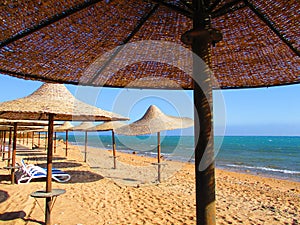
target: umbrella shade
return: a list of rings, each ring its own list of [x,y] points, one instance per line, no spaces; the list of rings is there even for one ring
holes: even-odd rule
[[[146,112],[142,118],[128,125],[120,127],[121,128],[116,129],[116,133],[120,134],[129,135],[139,135],[155,133],[167,130],[172,130],[182,128],[186,128],[190,127],[194,125],[194,121],[192,119],[188,118],[183,118],[167,115],[162,112],[159,108],[153,105],[151,105]]]
[[[107,131],[114,130],[123,126],[126,125],[125,123],[117,121],[109,121],[105,122],[96,126],[92,127],[86,130],[91,131]]]
[[[4,119],[0,119],[0,125],[8,125],[13,126],[14,123],[18,123],[18,126],[43,126],[49,124],[45,121],[33,120],[16,120]]]
[[[88,131],[90,127],[91,128],[95,126],[93,122],[83,122],[81,123],[77,126],[75,126],[71,129],[68,130],[75,131]]]
[[[155,1],[129,0],[108,1],[92,0],[88,1],[84,0],[71,1],[59,0],[49,0],[47,4],[42,4],[38,1],[5,1],[1,6],[1,17],[4,22],[0,26],[2,33],[0,39],[1,73],[28,79],[87,85],[122,87],[139,78],[152,76],[153,80],[163,77],[173,81],[183,88],[193,89],[192,80],[188,74],[162,60],[158,62],[153,56],[171,53],[163,59],[179,60],[181,65],[187,63],[187,56],[174,54],[171,48],[164,49],[154,45],[147,47],[136,45],[126,54],[118,54],[119,49],[110,54],[104,54],[123,44],[146,40],[170,41],[188,48],[191,46],[181,44],[181,38],[184,33],[192,28],[195,15],[205,14],[211,21],[212,27],[221,31],[224,39],[212,48],[212,68],[221,88],[234,88],[267,86],[296,83],[300,83],[299,70],[299,49],[300,45],[299,32],[300,23],[299,16],[300,2],[296,0],[268,0],[260,1],[248,0],[204,1],[205,6],[202,12],[196,12],[196,8],[191,1],[184,0],[176,1],[171,0]],[[147,86],[157,88],[173,88],[158,82],[148,82]],[[212,28],[209,34],[211,41],[215,43],[218,33]],[[134,57],[138,59],[132,63],[123,64]],[[198,30],[194,35],[199,35],[202,30]],[[114,68],[123,68],[113,73]],[[137,86],[144,84],[140,82]],[[115,62],[110,61],[115,58]]]
[[[103,110],[85,103],[76,99],[67,89],[64,85],[60,84],[44,83],[40,88],[30,95],[26,97],[6,102],[0,104],[0,109],[1,117],[8,119],[25,119],[48,120],[48,114],[54,114],[54,120],[85,120],[90,121],[97,120],[101,121],[110,120],[128,120],[126,118],[114,113]]]
[[[57,127],[54,128],[54,131],[57,132],[61,132],[69,130],[73,128],[74,127],[69,121],[65,121],[67,122],[64,122],[61,126]]]

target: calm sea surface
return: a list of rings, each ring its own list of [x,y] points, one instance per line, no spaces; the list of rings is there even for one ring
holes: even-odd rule
[[[296,181],[300,182],[300,137],[255,136],[228,136],[224,137],[215,137],[216,157],[216,164],[218,168],[233,170],[241,172],[247,172]],[[178,160],[186,162],[194,162],[194,138],[191,136],[166,136],[161,138],[161,149],[163,157],[170,160]],[[118,151],[131,152],[135,151],[136,153],[155,157],[157,149],[157,136],[116,136],[116,145]],[[108,149],[112,149],[111,135],[98,135],[93,134],[88,136],[88,146],[103,148]],[[69,135],[69,141],[77,145],[84,145],[84,135]],[[62,133],[59,138],[65,138]]]

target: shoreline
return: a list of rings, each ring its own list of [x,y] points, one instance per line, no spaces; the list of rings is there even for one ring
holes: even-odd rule
[[[58,197],[52,211],[52,223],[59,225],[87,224],[92,225],[105,224],[144,224],[148,225],[173,224],[185,224],[192,225],[196,224],[195,207],[195,185],[194,164],[179,164],[183,166],[160,184],[155,183],[136,185],[132,185],[116,182],[118,180],[107,177],[96,168],[91,168],[83,159],[82,149],[69,145],[68,157],[65,157],[64,143],[59,141],[53,159],[53,165],[58,168],[68,173],[73,177],[66,183],[52,182],[53,188],[61,188],[66,190],[65,194]],[[298,182],[287,181],[246,174],[238,173],[216,169],[216,222],[221,225],[234,224],[298,224],[300,216],[300,186]],[[45,189],[45,180],[33,181],[28,184],[16,185],[10,185],[7,179],[8,172],[2,169],[4,162],[0,161],[1,168],[0,173],[1,177],[0,188],[0,224],[10,225],[15,224],[21,225],[25,224],[32,225],[40,224],[44,219],[43,207],[45,202],[42,200],[38,200],[42,208],[29,196],[33,191]],[[146,168],[155,159],[132,154],[118,153],[118,164],[132,165],[136,168]],[[17,157],[17,161],[24,157],[27,162],[44,166],[46,162],[46,150],[38,149],[36,154],[21,152]],[[111,149],[104,152],[108,157],[105,163],[112,167]],[[93,153],[88,150],[88,159],[94,157]],[[109,172],[114,169],[100,168]],[[101,162],[102,168],[104,159],[97,161],[95,163]],[[98,158],[99,150],[95,150]],[[126,182],[134,182],[128,178]],[[123,178],[127,178],[126,172]],[[129,175],[134,172],[129,171]]]
[[[215,168],[219,170],[224,170],[226,171],[252,175],[261,177],[270,178],[288,181],[296,182],[300,183],[300,176],[297,176],[297,178],[293,178],[292,175],[288,176],[281,176],[277,173],[275,173],[272,171],[266,171],[262,172],[256,171],[260,168],[255,168],[251,169],[242,167],[238,168],[239,167],[234,167],[230,168],[223,165],[219,166],[217,161],[216,164]],[[137,150],[120,150],[116,149],[117,153],[127,154],[129,155],[133,154],[133,155],[151,158],[156,159],[156,153],[151,154],[143,153]],[[172,162],[185,163],[189,164],[194,165],[194,161],[187,161],[172,159],[171,159],[167,157],[163,159],[167,162]],[[99,148],[101,147],[88,146],[88,149],[92,148],[93,149],[98,149],[101,151],[112,151],[108,149]],[[71,145],[76,146],[79,148],[84,148],[84,145],[76,144],[70,142]]]

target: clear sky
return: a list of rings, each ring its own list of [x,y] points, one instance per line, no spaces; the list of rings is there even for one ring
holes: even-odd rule
[[[285,86],[266,88],[228,90],[220,91],[214,91],[214,119],[215,133],[219,135],[225,132],[226,135],[283,135],[300,136],[300,106],[299,102],[300,92],[300,85]],[[78,86],[69,85],[65,86],[79,99],[108,111],[112,111],[131,118],[130,122],[137,120],[143,115],[149,106],[153,104],[157,106],[166,114],[177,116],[193,117],[193,95],[192,91],[161,91],[129,89],[76,87]],[[8,76],[0,75],[0,102],[7,101],[23,97],[31,93],[41,86],[43,82],[29,81]],[[192,134],[192,129],[187,129],[184,134]]]

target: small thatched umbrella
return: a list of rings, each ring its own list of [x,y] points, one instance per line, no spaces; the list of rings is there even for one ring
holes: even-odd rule
[[[65,151],[65,156],[67,156],[68,146],[68,131],[74,127],[69,121],[65,121],[62,125],[54,129],[57,132],[63,132],[65,131],[66,139],[65,146],[66,144]]]
[[[158,167],[158,181],[160,182],[160,166],[161,161],[160,156],[161,151],[160,144],[160,131],[171,130],[186,128],[193,126],[194,124],[193,120],[189,118],[183,117],[185,118],[176,117],[164,114],[157,106],[151,105],[146,112],[142,118],[128,125],[116,129],[116,133],[126,135],[139,135],[157,133],[158,143],[157,149],[158,155],[157,153]]]
[[[116,150],[115,137],[114,130],[121,127],[125,125],[126,124],[121,122],[115,121],[108,121],[96,126],[89,129],[87,130],[90,131],[111,131],[112,133],[112,139],[113,153],[114,165],[114,169],[116,169]]]
[[[0,104],[0,117],[8,119],[27,119],[48,120],[48,138],[47,161],[47,172],[46,191],[39,192],[39,196],[46,198],[45,221],[46,224],[51,224],[50,214],[52,202],[52,198],[55,194],[52,190],[52,167],[53,145],[53,128],[54,120],[69,121],[67,120],[92,121],[126,120],[129,119],[116,114],[103,110],[80,101],[71,94],[63,84],[55,84],[45,83],[40,88],[30,95],[26,97],[6,102]]]
[[[85,145],[84,158],[84,162],[86,162],[87,158],[87,143],[88,139],[87,135],[88,129],[95,126],[96,125],[91,122],[83,122],[77,126],[74,127],[70,130],[75,131],[84,131],[85,133]]]

